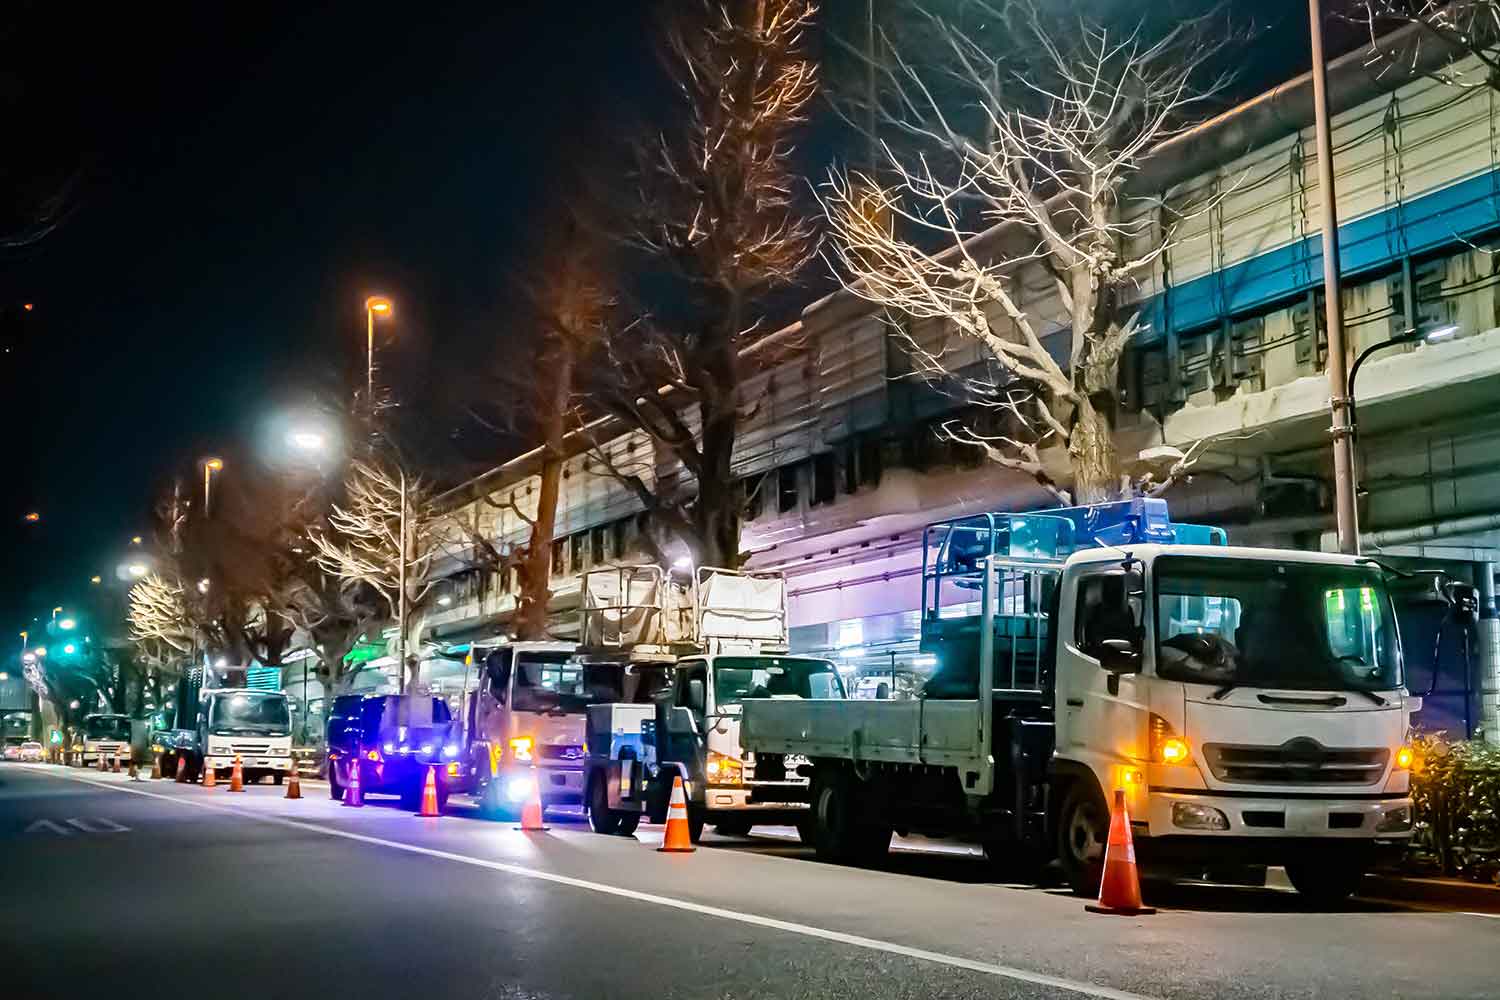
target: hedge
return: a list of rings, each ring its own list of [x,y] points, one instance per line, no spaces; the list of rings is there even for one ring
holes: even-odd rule
[[[1416,755],[1412,771],[1412,794],[1415,806],[1414,833],[1408,867],[1479,882],[1500,883],[1500,747],[1480,741],[1448,742],[1439,735],[1418,737],[1415,742]]]

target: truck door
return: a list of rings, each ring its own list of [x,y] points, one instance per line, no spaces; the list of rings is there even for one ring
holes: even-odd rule
[[[1145,687],[1139,674],[1106,671],[1099,657],[1106,641],[1129,641],[1139,651],[1142,645],[1142,598],[1137,596],[1143,589],[1138,571],[1127,574],[1119,564],[1083,570],[1064,600],[1072,614],[1059,630],[1057,673],[1059,747],[1074,748],[1073,756],[1093,760],[1096,774],[1107,775],[1109,767],[1143,754],[1146,713]]]

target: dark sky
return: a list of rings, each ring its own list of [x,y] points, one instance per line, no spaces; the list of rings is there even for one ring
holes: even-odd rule
[[[378,289],[398,302],[386,363],[417,407],[440,400],[454,358],[484,356],[491,341],[508,336],[507,277],[540,241],[553,182],[576,162],[607,156],[609,126],[618,109],[661,102],[646,0],[397,4],[370,0],[358,3],[113,5],[119,12],[99,15],[91,4],[23,3],[0,16],[10,66],[0,70],[1,155],[76,166],[80,175],[70,219],[32,252],[0,258],[0,305],[14,334],[18,303],[35,302],[14,353],[4,357],[3,403],[9,435],[0,621],[17,623],[85,595],[91,573],[110,574],[135,533],[145,532],[152,497],[175,472],[190,477],[200,456],[250,447],[268,414],[336,388],[363,363],[363,297]],[[1307,66],[1302,4],[1287,4],[1289,13],[1273,13],[1241,89],[1249,93]],[[1263,23],[1274,4],[1247,1],[1240,6]],[[848,17],[854,0],[827,0],[830,17]],[[28,509],[43,513],[40,525],[21,521]]]

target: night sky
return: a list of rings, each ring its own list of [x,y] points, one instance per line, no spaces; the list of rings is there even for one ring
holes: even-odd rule
[[[398,303],[385,360],[408,408],[433,413],[432,457],[461,472],[507,457],[445,443],[454,420],[443,391],[449,375],[520,332],[509,322],[511,278],[548,224],[553,182],[578,160],[605,156],[618,113],[659,116],[664,92],[652,53],[651,3],[574,0],[564,3],[396,3],[123,5],[102,16],[89,5],[19,2],[0,15],[8,61],[0,73],[5,156],[45,174],[60,164],[78,173],[70,217],[31,252],[0,255],[0,302],[14,350],[1,357],[9,438],[0,621],[14,626],[85,595],[91,573],[109,574],[135,534],[147,532],[151,500],[174,473],[191,479],[200,456],[250,447],[270,413],[336,391],[363,363],[363,297],[380,290]],[[1306,68],[1305,6],[1288,4],[1260,41],[1241,90],[1248,93]],[[810,142],[817,157],[838,152],[815,128]],[[828,0],[831,16],[848,16],[854,0]],[[1240,4],[1261,20],[1276,3]],[[22,522],[28,509],[42,513],[40,525]],[[17,320],[20,302],[36,305]]]

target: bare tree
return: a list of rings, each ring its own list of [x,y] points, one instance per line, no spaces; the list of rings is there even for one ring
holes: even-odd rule
[[[1382,73],[1393,70],[1406,73],[1418,72],[1428,61],[1428,50],[1436,45],[1441,53],[1436,66],[1426,73],[1447,85],[1463,88],[1500,88],[1500,0],[1360,0],[1343,18],[1361,25],[1369,34],[1368,62]],[[1478,73],[1456,64],[1464,55],[1474,56],[1479,64]],[[1394,30],[1411,25],[1418,29],[1415,33],[1393,36]]]
[[[332,507],[325,525],[308,532],[317,566],[338,579],[345,588],[367,587],[377,594],[397,620],[397,660],[405,665],[412,617],[423,608],[438,580],[432,571],[450,539],[451,527],[435,510],[432,491],[422,478],[408,475],[400,463],[371,458],[352,461],[345,483],[346,500]]]
[[[179,583],[152,571],[130,589],[127,619],[131,641],[141,644],[158,644],[181,654],[192,654],[198,638],[197,627],[189,615],[185,591]]]
[[[601,448],[595,450],[602,464],[634,492],[659,526],[681,537],[700,564],[738,566],[745,497],[732,475],[731,460],[742,407],[742,346],[762,329],[765,294],[792,282],[816,249],[816,230],[797,205],[792,141],[816,92],[816,67],[807,54],[805,36],[817,10],[812,0],[702,0],[692,5],[673,5],[664,38],[667,67],[679,99],[681,117],[638,151],[638,200],[627,228],[630,243],[647,254],[654,281],[647,297],[656,303],[632,321],[610,326],[592,369],[593,397],[628,426],[642,431],[692,478],[661,482],[618,467]]]
[[[848,291],[888,310],[920,375],[961,385],[969,397],[997,409],[999,429],[985,431],[965,422],[948,423],[942,433],[1035,480],[1065,503],[1097,502],[1129,494],[1142,486],[1124,470],[1114,441],[1120,359],[1143,319],[1131,302],[1133,287],[1170,246],[1181,215],[1167,206],[1128,205],[1123,191],[1150,149],[1189,126],[1228,79],[1205,71],[1230,38],[1218,13],[1181,21],[1157,35],[1139,21],[1119,32],[1073,4],[971,1],[970,8],[987,18],[1006,41],[999,47],[936,12],[926,14],[930,35],[940,41],[947,76],[938,85],[884,38],[882,125],[904,141],[885,144],[887,182],[866,173],[835,172],[823,201],[831,230],[831,261]],[[992,363],[989,377],[961,377],[948,353],[914,337],[908,323],[936,323],[981,346]],[[1034,314],[1018,292],[1023,274],[1040,270],[1053,287],[1071,333],[1061,351],[1048,346],[1048,317]],[[951,103],[936,96],[959,88],[976,112],[962,128]],[[1055,448],[1066,452],[1067,481],[1050,471],[1045,452]],[[1175,474],[1151,484],[1157,492],[1169,486]]]

